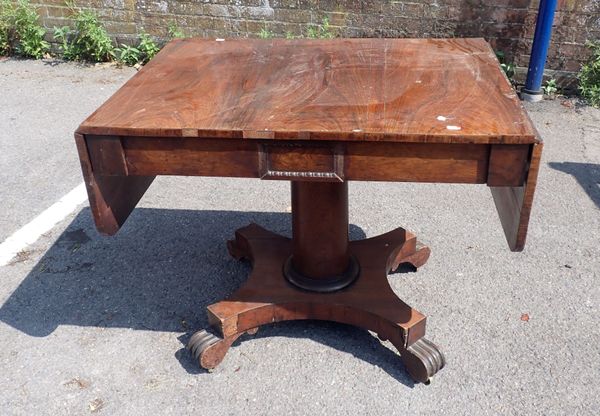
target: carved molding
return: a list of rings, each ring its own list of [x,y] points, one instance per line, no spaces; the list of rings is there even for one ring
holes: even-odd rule
[[[296,180],[319,181],[344,182],[344,149],[342,145],[320,144],[309,144],[311,145],[292,143],[280,143],[276,144],[259,144],[259,173],[260,179],[267,180]],[[331,151],[332,163],[333,168],[332,171],[285,171],[272,169],[270,161],[270,149],[293,148],[307,148],[307,147],[327,149]]]

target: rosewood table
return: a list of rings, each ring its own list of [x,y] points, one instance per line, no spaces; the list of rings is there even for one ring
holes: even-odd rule
[[[291,182],[292,239],[284,238],[253,223],[238,230],[227,246],[232,257],[252,261],[253,271],[245,284],[229,298],[207,307],[211,328],[192,335],[188,347],[201,366],[208,369],[218,366],[233,342],[242,334],[255,332],[259,326],[278,321],[305,319],[333,320],[371,330],[397,348],[408,372],[417,381],[426,382],[444,366],[444,357],[436,345],[424,338],[426,317],[399,299],[388,284],[387,274],[404,262],[420,268],[427,260],[431,251],[401,227],[380,236],[359,241],[348,241],[348,181],[400,181],[487,184],[491,191],[511,251],[523,250],[541,153],[542,142],[499,66],[491,47],[482,39],[446,39],[225,40],[187,39],[170,42],[159,54],[78,127],[75,137],[96,228],[110,236],[118,231],[156,175],[186,175],[259,178],[263,180],[287,180]]]

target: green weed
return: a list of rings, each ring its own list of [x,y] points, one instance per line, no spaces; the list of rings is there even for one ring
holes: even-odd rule
[[[322,24],[315,26],[309,26],[307,29],[306,37],[312,39],[330,39],[336,37],[332,30],[329,21],[329,19],[325,17],[322,21]]]
[[[592,55],[587,63],[583,65],[578,75],[579,83],[579,91],[582,97],[591,105],[595,107],[600,107],[600,42],[590,42],[586,45],[592,50]]]
[[[511,83],[511,85],[515,83],[514,79],[515,71],[515,67],[514,63],[510,63],[506,62],[505,53],[502,51],[495,51],[496,55],[502,69]]]
[[[158,46],[151,38],[149,34],[142,32],[140,35],[140,40],[139,44],[137,48],[140,52],[140,59],[141,57],[140,63],[144,64],[151,60],[160,50]]]
[[[141,59],[141,53],[139,49],[133,46],[122,44],[120,48],[115,48],[116,55],[118,60],[128,66],[133,66],[139,63]]]
[[[0,4],[0,55],[6,55],[13,54],[24,57],[28,57],[39,59],[43,57],[49,50],[49,43],[43,39],[46,33],[45,29],[38,24],[39,16],[34,6],[30,5],[28,0],[19,0],[14,4],[9,0],[2,0]]]
[[[273,37],[273,33],[270,31],[265,27],[264,27],[260,30],[259,34],[259,38],[264,39],[269,39]]]
[[[176,22],[173,21],[168,24],[167,30],[168,36],[172,39],[180,39],[185,38],[187,37],[183,30],[177,26]]]
[[[137,46],[122,44],[120,48],[115,49],[116,54],[119,61],[126,65],[131,66],[138,64],[142,65],[146,63],[158,53],[160,49],[157,45],[151,38],[149,34],[142,32],[140,35],[140,40]]]
[[[544,94],[550,97],[552,97],[556,94],[558,90],[557,83],[556,79],[549,79],[545,84],[543,88],[543,90]]]
[[[54,37],[60,44],[64,59],[69,60],[99,62],[112,61],[115,57],[115,49],[111,39],[95,13],[89,10],[84,10],[72,8],[72,13],[71,17],[75,20],[75,29],[65,26],[60,28],[54,27]]]

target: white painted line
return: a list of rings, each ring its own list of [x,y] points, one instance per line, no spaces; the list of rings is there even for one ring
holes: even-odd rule
[[[48,208],[30,222],[14,233],[0,244],[0,266],[5,266],[20,252],[33,243],[42,235],[50,230],[58,223],[75,211],[76,208],[87,199],[87,195],[84,183],[81,183],[57,202]]]

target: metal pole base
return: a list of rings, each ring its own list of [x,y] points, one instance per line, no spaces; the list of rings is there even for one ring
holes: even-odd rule
[[[520,96],[523,101],[530,102],[538,102],[542,101],[544,96],[542,91],[531,91],[524,88],[522,90],[521,88]]]

